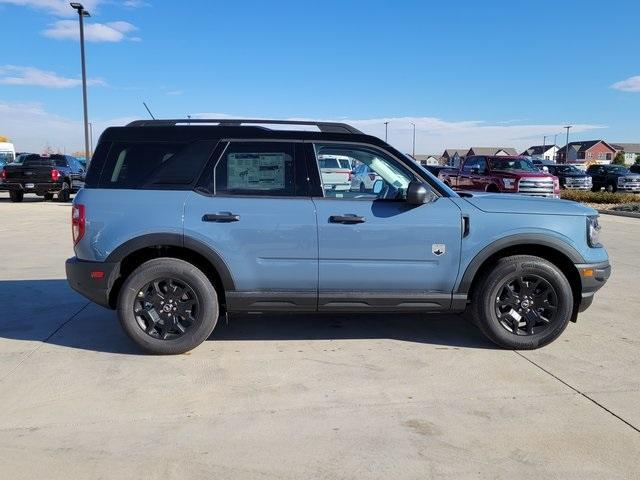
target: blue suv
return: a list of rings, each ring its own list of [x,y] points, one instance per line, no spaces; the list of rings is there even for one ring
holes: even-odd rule
[[[72,222],[75,256],[66,262],[67,279],[73,288],[100,305],[117,310],[123,329],[142,349],[155,354],[175,354],[191,350],[210,336],[220,316],[235,312],[465,312],[488,338],[504,348],[533,349],[552,342],[592,301],[594,294],[610,276],[609,256],[598,240],[599,225],[596,211],[576,203],[552,199],[484,193],[455,193],[418,164],[376,137],[365,135],[347,124],[253,120],[138,120],[124,127],[108,128],[102,135],[86,175],[85,186],[74,199]],[[376,179],[368,188],[336,189],[322,178],[332,173],[318,167],[318,158],[346,158],[354,171],[364,164]]]

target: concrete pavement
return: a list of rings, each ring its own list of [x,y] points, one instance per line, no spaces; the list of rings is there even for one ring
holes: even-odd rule
[[[33,202],[12,204],[0,193],[0,405],[0,478],[372,478],[540,478],[585,479],[640,478],[640,341],[638,288],[640,220],[602,215],[603,240],[611,255],[614,268],[612,279],[597,296],[593,306],[553,344],[538,351],[516,352],[495,349],[474,327],[454,316],[239,316],[218,324],[211,339],[189,354],[172,357],[142,356],[124,335],[113,312],[89,303],[68,288],[64,279],[64,259],[72,255],[68,204]]]

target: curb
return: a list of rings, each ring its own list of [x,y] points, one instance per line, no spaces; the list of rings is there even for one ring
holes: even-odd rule
[[[599,214],[604,214],[618,216],[630,218],[636,218],[640,219],[640,213],[610,210],[602,210],[598,209]]]

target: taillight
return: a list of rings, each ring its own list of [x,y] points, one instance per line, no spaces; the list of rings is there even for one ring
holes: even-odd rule
[[[368,174],[368,175],[371,181],[375,181],[376,175],[375,173],[372,173]]]
[[[6,170],[2,169],[0,172],[0,180],[4,181],[5,180],[7,179],[7,175]]]
[[[554,194],[555,193],[559,193],[560,189],[559,180],[559,178],[555,177],[553,177]]]
[[[82,239],[85,233],[86,219],[85,206],[81,204],[77,204],[72,206],[72,234],[74,246]]]
[[[56,169],[52,169],[51,172],[51,180],[54,182],[58,181],[60,177],[60,172]]]
[[[348,173],[348,180],[351,181],[352,181],[353,177],[353,173],[354,172],[350,171]]]

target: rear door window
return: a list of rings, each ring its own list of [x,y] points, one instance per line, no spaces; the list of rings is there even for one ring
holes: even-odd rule
[[[144,189],[186,189],[193,183],[207,161],[217,142],[207,141],[188,143],[160,142],[116,142],[112,144],[103,169],[101,173],[99,184],[101,188]]]

